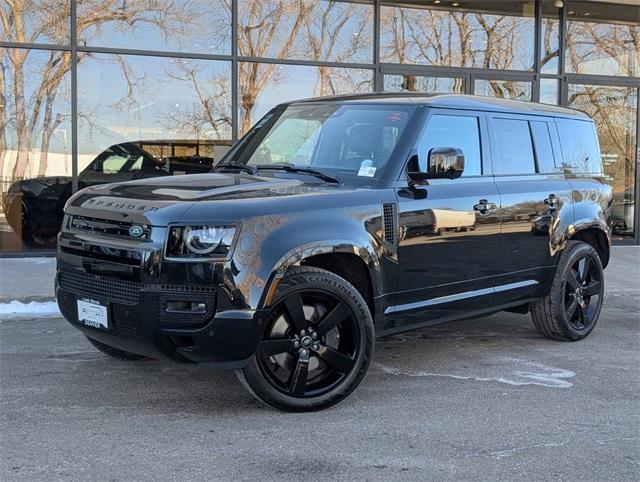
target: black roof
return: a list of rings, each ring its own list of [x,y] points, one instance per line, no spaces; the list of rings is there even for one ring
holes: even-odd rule
[[[568,116],[589,119],[587,115],[580,111],[556,106],[537,103],[511,100],[480,96],[456,94],[393,93],[368,93],[366,94],[355,94],[321,97],[298,100],[284,103],[284,105],[329,102],[360,103],[369,103],[410,104],[434,107],[487,111],[554,116]]]

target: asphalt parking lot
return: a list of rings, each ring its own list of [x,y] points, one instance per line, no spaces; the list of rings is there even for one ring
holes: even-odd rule
[[[94,350],[89,343],[60,317],[7,319],[0,322],[1,419],[0,424],[0,479],[5,480],[177,480],[307,479],[410,480],[640,480],[640,303],[636,265],[630,279],[608,289],[601,321],[589,338],[579,343],[554,342],[538,337],[527,315],[503,313],[479,320],[452,323],[382,340],[377,345],[373,365],[363,383],[350,398],[330,410],[311,414],[285,414],[263,406],[246,393],[233,374],[154,361],[131,363],[114,361]]]

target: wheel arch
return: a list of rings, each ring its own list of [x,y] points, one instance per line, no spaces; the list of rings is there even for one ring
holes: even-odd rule
[[[559,242],[552,246],[552,250],[553,254],[558,254],[566,249],[568,242],[577,240],[582,241],[592,246],[597,251],[604,269],[607,265],[610,257],[611,240],[609,226],[601,218],[593,218],[591,219],[581,220],[580,222],[571,224],[560,238]]]
[[[350,240],[331,240],[329,241],[320,241],[306,244],[290,251],[280,258],[274,267],[259,304],[260,307],[267,307],[273,299],[280,281],[289,269],[298,266],[311,266],[327,270],[347,280],[358,290],[365,300],[373,316],[375,312],[374,301],[379,294],[384,292],[382,275],[378,256],[372,245],[363,245]]]
[[[571,217],[558,225],[557,229],[552,237],[550,246],[552,255],[556,255],[565,250],[569,241],[574,240],[582,241],[593,246],[599,255],[604,268],[608,263],[610,254],[611,234],[610,189],[596,190],[590,189],[587,196],[579,191],[581,195],[578,201],[573,203],[573,212]]]
[[[592,246],[597,252],[602,263],[603,268],[607,267],[610,257],[610,240],[607,232],[598,227],[587,227],[578,231],[577,231],[571,236],[570,240],[576,240],[584,242]]]
[[[332,253],[315,254],[300,261],[300,266],[309,266],[324,269],[343,278],[355,287],[364,299],[372,314],[375,313],[373,286],[370,271],[363,258],[352,252],[330,252]]]

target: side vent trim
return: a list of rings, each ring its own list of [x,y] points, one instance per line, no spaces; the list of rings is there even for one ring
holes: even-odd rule
[[[398,218],[397,203],[383,203],[382,207],[383,215],[383,232],[385,244],[385,250],[388,255],[395,256],[397,252],[398,232]]]

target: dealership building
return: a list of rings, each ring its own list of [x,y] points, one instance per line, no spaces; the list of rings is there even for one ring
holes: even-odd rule
[[[464,93],[567,106],[585,111],[596,121],[605,173],[614,190],[613,233],[617,244],[638,244],[640,240],[638,198],[640,75],[640,0],[476,0],[336,1],[314,0],[17,0],[1,4],[0,69],[0,180],[0,256],[52,254],[63,203],[77,189],[97,183],[208,171],[232,144],[277,103],[293,99],[336,94],[378,92]]]

